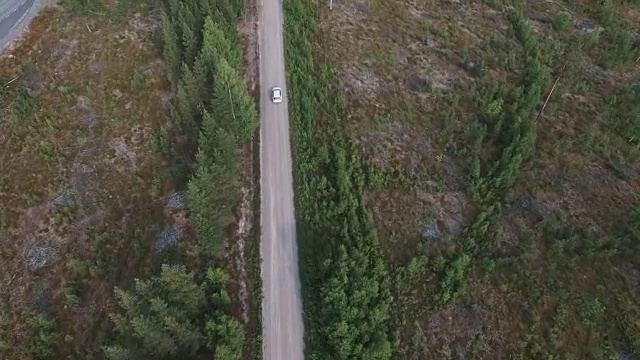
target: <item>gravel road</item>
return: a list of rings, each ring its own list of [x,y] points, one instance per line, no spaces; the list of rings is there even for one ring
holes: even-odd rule
[[[263,356],[265,360],[304,360],[303,326],[293,198],[292,167],[286,87],[283,30],[283,10],[281,0],[262,0],[259,29],[261,106],[260,133],[261,186],[261,244],[263,287]],[[270,99],[270,89],[274,86],[282,87],[284,94],[284,101],[279,104],[273,104]]]

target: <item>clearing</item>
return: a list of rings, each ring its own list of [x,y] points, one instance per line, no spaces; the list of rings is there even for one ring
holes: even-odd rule
[[[333,1],[333,10],[320,3],[317,26],[291,23],[291,31],[318,30],[318,36],[306,50],[313,51],[318,73],[329,76],[332,89],[343,90],[346,109],[339,125],[318,120],[316,127],[331,134],[337,130],[352,140],[367,181],[359,195],[372,213],[382,255],[390,270],[390,291],[395,295],[388,327],[400,335],[393,359],[519,358],[601,359],[640,353],[638,245],[640,225],[640,2],[632,0],[622,1],[410,1]],[[298,177],[313,170],[299,164]],[[321,262],[325,252],[309,256]],[[326,114],[324,102],[316,106]]]

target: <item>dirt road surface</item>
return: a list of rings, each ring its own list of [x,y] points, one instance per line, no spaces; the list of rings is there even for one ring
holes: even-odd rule
[[[260,128],[261,196],[261,243],[263,290],[263,359],[268,360],[304,360],[303,326],[293,198],[292,167],[286,88],[283,31],[283,10],[281,0],[261,0],[259,29],[261,109]],[[284,101],[279,104],[272,104],[270,97],[270,91],[273,86],[282,87],[284,94]]]

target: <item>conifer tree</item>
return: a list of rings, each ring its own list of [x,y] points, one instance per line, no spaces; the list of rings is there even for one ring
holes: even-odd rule
[[[201,51],[202,60],[212,74],[216,74],[220,59],[225,58],[227,62],[237,69],[240,69],[242,64],[242,57],[239,49],[227,36],[219,24],[215,23],[212,18],[207,18],[204,23],[203,36],[202,53]]]
[[[185,23],[181,23],[182,29],[182,42],[184,49],[184,54],[183,58],[185,63],[190,65],[194,63],[197,53],[199,49],[199,42],[196,36],[196,33],[192,27],[194,25]]]
[[[208,106],[210,95],[213,90],[212,84],[213,82],[213,77],[208,70],[201,56],[197,56],[195,60],[194,65],[192,68],[192,72],[195,80],[191,83],[187,82],[187,86],[190,88],[189,92],[195,95],[199,103],[204,107]]]
[[[214,95],[213,108],[216,113],[222,127],[232,129],[237,136],[239,141],[246,141],[251,137],[257,123],[257,112],[253,102],[245,86],[243,77],[224,59],[220,59],[217,69]]]
[[[232,220],[232,207],[234,203],[235,193],[230,178],[230,174],[222,167],[214,163],[201,149],[196,156],[197,167],[196,172],[189,182],[187,191],[190,207],[190,216],[196,235],[201,254],[209,256],[219,256],[223,249],[223,240],[224,230]]]
[[[231,316],[227,315],[229,305],[231,304],[231,300],[225,288],[229,278],[228,274],[221,269],[217,268],[209,268],[206,275],[206,282],[212,295],[210,299],[211,304],[214,309],[206,323],[205,330],[208,337],[208,346],[214,353],[214,359],[237,360],[241,359],[245,335],[242,325],[238,320]]]
[[[175,266],[163,265],[160,276],[144,281],[136,279],[135,292],[128,292],[116,287],[115,291],[120,311],[111,315],[117,333],[123,338],[123,342],[131,344],[130,348],[126,349],[118,345],[105,347],[104,351],[107,356],[114,359],[124,358],[133,352],[139,351],[146,355],[161,357],[172,356],[181,353],[194,354],[203,343],[203,336],[196,322],[205,304],[205,296],[203,287],[195,282],[192,274],[188,273],[184,266]]]
[[[131,360],[135,358],[131,350],[126,349],[120,345],[112,345],[103,347],[103,349],[105,356],[108,360]]]
[[[219,126],[218,122],[211,112],[205,111],[203,115],[199,145],[201,151],[208,154],[208,159],[210,163],[199,165],[208,166],[216,164],[227,171],[231,175],[237,173],[239,162],[238,163],[237,144],[236,137],[232,133]]]
[[[235,24],[238,18],[236,10],[233,5],[232,0],[217,0],[217,10],[219,15],[215,20],[222,24],[226,25],[230,25]]]
[[[223,314],[208,322],[206,329],[210,341],[209,345],[214,347],[214,359],[239,360],[242,358],[242,350],[245,339],[245,334],[242,325],[233,317]]]
[[[209,18],[214,19],[216,15],[217,5],[217,0],[199,0],[198,4],[202,15],[203,15],[203,19]]]
[[[162,24],[163,54],[168,67],[168,76],[171,83],[176,88],[180,80],[181,64],[181,50],[179,44],[179,39],[169,16],[163,10],[161,14]]]
[[[180,7],[181,1],[179,0],[167,0],[168,2],[167,12],[171,19],[178,19],[180,11]]]
[[[192,136],[197,133],[196,120],[199,114],[198,103],[198,94],[194,92],[197,80],[187,65],[183,63],[182,70],[183,75],[176,91],[176,106],[179,111],[182,128],[186,136]]]

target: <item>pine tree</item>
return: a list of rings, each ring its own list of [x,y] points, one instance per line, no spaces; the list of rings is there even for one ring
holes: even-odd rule
[[[227,314],[231,300],[225,288],[230,276],[223,269],[217,268],[209,268],[205,278],[210,294],[210,304],[213,309],[205,325],[205,332],[208,338],[207,346],[214,352],[214,359],[237,360],[241,359],[242,351],[245,339],[245,333],[241,323],[235,318]]]
[[[201,149],[196,156],[197,168],[196,172],[189,183],[187,193],[190,205],[190,217],[195,230],[199,248],[203,255],[214,256],[219,256],[223,249],[224,230],[233,220],[231,209],[238,199],[229,173],[222,167],[214,163]]]
[[[206,330],[209,338],[209,346],[214,348],[214,358],[228,360],[240,360],[242,356],[242,350],[245,339],[244,329],[238,320],[228,315],[221,315],[207,322]]]
[[[234,22],[241,18],[244,12],[245,2],[244,0],[229,0],[231,3],[231,7],[233,8],[235,17],[233,18]]]
[[[209,105],[209,99],[213,89],[212,85],[213,81],[213,76],[209,72],[205,63],[201,56],[197,56],[194,63],[192,70],[194,80],[192,83],[186,82],[190,89],[189,91],[197,97],[199,104],[202,104],[204,108]]]
[[[103,352],[105,353],[105,357],[109,360],[131,360],[135,359],[131,351],[119,345],[112,345],[110,346],[106,346],[102,347]]]
[[[257,124],[257,111],[251,98],[246,88],[241,74],[231,67],[225,59],[220,59],[215,78],[216,78],[214,94],[213,108],[217,115],[220,122],[220,127],[232,129],[237,136],[239,141],[246,141],[251,138]]]
[[[161,16],[162,22],[163,44],[163,54],[168,67],[169,79],[174,88],[177,87],[180,80],[181,64],[181,50],[179,44],[179,39],[169,16],[162,10]]]
[[[212,19],[214,19],[216,15],[217,5],[217,0],[199,0],[199,6],[201,13],[205,19],[208,17]]]
[[[238,170],[239,160],[238,155],[237,142],[235,136],[231,133],[220,127],[216,118],[210,112],[204,111],[199,144],[200,149],[207,154],[208,158],[212,162],[203,166],[209,166],[216,164],[225,170],[233,180],[234,176],[231,174],[236,174]]]
[[[193,24],[181,23],[182,29],[182,39],[184,50],[184,62],[187,64],[192,65],[199,49],[199,42],[196,36],[196,33],[193,28],[192,29]]]
[[[197,132],[197,120],[196,116],[198,113],[196,108],[195,108],[183,82],[180,82],[176,92],[176,102],[175,106],[172,110],[172,120],[179,124],[180,124],[180,131],[190,146],[196,143],[193,140],[194,136]]]
[[[176,106],[179,112],[183,131],[185,131],[185,135],[190,136],[197,134],[197,119],[199,116],[199,99],[197,91],[197,80],[187,65],[183,63],[182,70],[183,75],[177,88],[176,95]]]
[[[190,68],[184,63],[182,72],[183,76],[182,83],[187,95],[189,98],[188,104],[190,109],[189,113],[191,118],[195,118],[200,117],[201,110],[205,108],[206,105],[204,101],[209,97],[210,90],[207,84],[208,80],[207,70],[199,56],[195,62],[194,66]]]
[[[202,26],[201,14],[196,15],[189,6],[185,2],[181,2],[179,6],[179,11],[177,15],[174,19],[179,28],[184,51],[183,55],[183,60],[190,66],[192,66],[196,55],[201,45],[200,34]],[[195,10],[198,11],[197,7]]]
[[[115,331],[121,338],[123,343],[130,343],[134,345],[128,349],[117,346],[107,346],[102,349],[110,359],[124,359],[136,352],[158,357],[171,356],[184,352],[193,354],[202,346],[203,336],[198,326],[195,322],[202,310],[205,303],[205,296],[203,287],[194,281],[193,274],[187,273],[185,266],[175,266],[163,265],[161,275],[145,281],[136,279],[135,292],[128,292],[115,287],[115,294],[119,305],[120,311],[111,315]]]
[[[227,26],[234,24],[238,20],[237,12],[233,5],[232,0],[217,0],[217,10],[219,14],[218,18],[214,18],[219,22]]]
[[[203,40],[201,56],[210,73],[215,75],[217,72],[217,68],[221,59],[224,58],[238,70],[241,68],[242,62],[242,56],[239,49],[227,36],[219,24],[218,24],[208,17],[205,21],[203,32]]]
[[[172,19],[176,19],[179,17],[181,5],[181,1],[179,0],[167,0],[168,2],[167,10],[168,16],[169,14]]]

